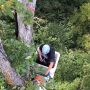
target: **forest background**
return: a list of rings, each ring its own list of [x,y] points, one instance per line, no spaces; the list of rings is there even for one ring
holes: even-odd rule
[[[31,16],[33,15],[24,11],[24,6],[21,4],[16,0],[12,1],[13,0],[0,0],[0,37],[2,41],[4,49],[7,55],[8,59],[11,64],[11,65],[20,76],[25,78],[26,74],[27,74],[29,65],[33,64],[36,57],[36,49],[40,44],[44,43],[48,43],[54,46],[57,51],[60,52],[61,57],[60,58],[57,70],[55,74],[55,76],[54,80],[49,83],[48,84],[46,88],[48,89],[46,90],[90,90],[90,1],[88,0],[37,0],[36,5],[35,13],[32,21]],[[17,10],[21,13],[20,11],[23,10],[22,14],[24,14],[24,23],[27,24],[32,24],[33,22],[33,29],[32,42],[28,45],[19,38],[17,40],[16,31],[16,21],[14,15],[12,11],[14,6]],[[14,90],[12,89],[14,88],[7,84],[7,83],[1,71],[0,73],[0,90]],[[32,80],[26,80],[26,82],[25,86],[26,90],[34,90],[34,86],[31,81]],[[32,73],[30,77],[34,77]],[[16,4],[19,6],[15,6]]]

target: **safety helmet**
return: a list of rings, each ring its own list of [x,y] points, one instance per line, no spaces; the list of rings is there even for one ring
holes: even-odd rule
[[[45,44],[42,48],[42,53],[44,54],[48,54],[50,50],[50,46],[47,44]]]

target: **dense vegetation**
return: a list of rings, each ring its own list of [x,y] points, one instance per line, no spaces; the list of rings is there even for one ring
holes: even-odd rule
[[[47,85],[47,90],[90,90],[90,4],[89,0],[43,0],[37,0],[36,11],[34,21],[34,26],[33,24],[34,30],[33,38],[34,40],[34,44],[27,46],[20,41],[21,40],[16,40],[15,35],[15,21],[10,12],[8,12],[0,13],[0,37],[2,38],[4,46],[4,48],[7,54],[12,65],[21,76],[24,77],[28,69],[28,62],[29,64],[33,63],[32,61],[36,59],[35,53],[37,46],[43,43],[48,43],[52,44],[55,48],[56,50],[60,52],[61,56],[58,66],[55,76],[55,79],[50,81]],[[0,76],[0,90],[11,90],[11,87],[6,84],[4,80],[4,78],[1,73]],[[26,86],[26,90],[32,90],[35,88],[34,87],[30,81],[27,81]],[[2,0],[0,2],[0,10],[4,11],[4,6],[2,6],[5,1],[1,2]],[[12,10],[11,9],[9,6],[7,7],[8,11]],[[31,58],[30,56],[31,54]]]

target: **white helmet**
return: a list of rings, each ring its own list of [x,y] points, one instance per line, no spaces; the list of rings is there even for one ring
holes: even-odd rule
[[[50,46],[47,44],[45,44],[42,48],[42,53],[44,54],[48,54],[50,50]]]

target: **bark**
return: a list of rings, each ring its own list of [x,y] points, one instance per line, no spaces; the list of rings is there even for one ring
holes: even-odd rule
[[[24,24],[23,20],[22,16],[23,18],[23,15],[19,13],[17,14],[18,26],[19,36],[22,41],[26,44],[31,44],[33,38],[32,37],[33,29],[33,25],[31,24],[32,25],[28,25]],[[33,15],[31,19],[33,19],[35,10],[36,0],[34,0],[31,2],[30,2],[27,0],[17,0],[20,1],[22,3],[24,3],[27,7],[28,9]]]
[[[0,69],[3,75],[4,76],[7,83],[13,86],[23,86],[24,82],[21,78],[20,75],[19,76],[11,66],[9,60],[8,62],[7,56],[3,48],[3,46],[0,38]]]

